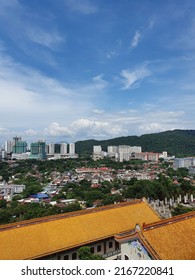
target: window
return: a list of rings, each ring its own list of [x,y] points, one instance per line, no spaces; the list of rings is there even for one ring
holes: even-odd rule
[[[76,253],[72,253],[72,260],[76,260],[77,258],[77,253],[75,252]]]
[[[61,256],[59,254],[57,257],[58,260],[61,260]]]
[[[65,255],[64,258],[64,260],[69,260],[69,255]]]
[[[94,254],[94,247],[91,247],[90,250],[91,253]]]
[[[140,253],[138,252],[137,254],[140,259],[142,257]]]
[[[101,245],[98,245],[97,248],[97,252],[100,252],[101,250]]]
[[[111,240],[109,243],[109,248],[112,248],[113,246],[113,242]]]
[[[118,250],[119,248],[119,243],[115,241],[115,250]]]

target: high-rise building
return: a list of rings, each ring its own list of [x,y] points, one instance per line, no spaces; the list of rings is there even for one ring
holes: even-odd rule
[[[108,154],[114,154],[118,153],[118,146],[108,146],[107,150],[108,152]]]
[[[61,143],[60,152],[60,154],[65,155],[63,154],[67,154],[67,144],[65,143]]]
[[[187,158],[175,158],[174,160],[173,167],[174,169],[183,168],[189,168],[191,166],[195,166],[195,157],[191,157]]]
[[[93,148],[93,154],[101,154],[102,150],[102,147],[99,145],[94,145]]]
[[[57,143],[55,144],[54,153],[56,154],[60,154],[61,146],[62,145]]]
[[[75,153],[75,143],[69,143],[69,154],[74,155]]]
[[[9,140],[5,141],[5,150],[7,153],[11,153],[12,152],[13,142],[12,140]]]
[[[48,153],[52,155],[54,154],[55,148],[55,144],[54,143],[50,143],[48,146]]]
[[[39,141],[37,142],[31,143],[31,151],[30,158],[37,159],[46,159],[46,143],[43,141]]]
[[[120,153],[130,153],[130,146],[126,145],[120,145],[118,146],[119,152]]]
[[[13,153],[18,154],[26,153],[27,151],[27,145],[26,141],[17,141],[13,146],[12,151]]]
[[[141,153],[142,151],[142,150],[141,146],[130,146],[130,153]]]
[[[13,138],[13,144],[14,146],[17,142],[22,141],[21,137],[16,136],[14,137]]]
[[[94,145],[93,148],[93,160],[97,160],[103,158],[104,156],[104,152],[102,151],[102,147],[99,145]]]
[[[119,161],[121,162],[125,161],[129,161],[130,157],[130,146],[126,145],[120,145],[118,146],[119,152]]]
[[[115,158],[116,161],[118,158],[118,146],[108,146],[107,149],[107,156],[110,158]]]
[[[14,152],[15,153],[25,153],[27,148],[27,143],[24,141],[22,141],[21,137],[15,136],[17,137],[13,137],[13,140],[9,140],[5,141],[5,151],[8,153]],[[25,148],[26,146],[26,150]]]

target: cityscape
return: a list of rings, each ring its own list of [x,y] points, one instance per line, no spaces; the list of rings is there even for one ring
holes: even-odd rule
[[[65,158],[71,157],[76,157],[75,150],[75,143],[54,143],[46,144],[45,140],[40,140],[36,142],[32,142],[29,148],[26,141],[22,141],[21,137],[20,137],[15,136],[12,140],[5,141],[4,149],[2,149],[1,154],[2,159],[8,158],[17,159],[47,159],[64,157]]]
[[[178,261],[195,260],[195,78],[195,2],[191,0],[186,1],[174,0],[169,1],[151,0],[138,1],[72,0],[49,0],[35,1],[13,0],[0,0],[0,206],[0,261],[25,261],[37,260],[41,267],[41,261],[49,261],[51,267],[61,263],[69,271],[73,261],[86,260],[86,265],[91,265],[90,260],[102,261],[109,264],[107,272],[111,272],[109,261],[114,261],[117,275],[134,277],[139,269],[132,270],[131,260],[137,261],[135,267],[142,268],[141,260]],[[152,262],[148,266],[151,275],[179,276],[172,266]],[[18,270],[13,277],[32,276],[29,262],[20,271],[18,262]],[[0,262],[0,269],[5,271],[4,262]]]
[[[75,143],[47,143],[42,139],[29,145],[20,137],[16,136],[11,140],[6,140],[4,147],[1,152],[0,173],[0,227],[0,233],[11,229],[23,232],[23,228],[27,225],[35,229],[35,238],[42,242],[42,235],[38,239],[36,231],[36,225],[42,225],[46,223],[50,231],[60,240],[60,233],[53,228],[52,221],[59,221],[69,237],[66,242],[67,249],[56,250],[57,242],[52,250],[52,254],[47,251],[41,251],[37,248],[37,253],[33,256],[31,247],[25,256],[23,251],[17,252],[17,256],[9,253],[10,249],[3,250],[2,259],[17,258],[66,260],[83,259],[105,259],[110,260],[147,259],[163,259],[161,251],[161,236],[158,232],[160,226],[167,232],[166,236],[170,240],[170,231],[180,235],[176,242],[183,242],[183,236],[181,232],[191,231],[195,217],[195,157],[178,158],[164,151],[156,153],[151,151],[143,152],[141,146],[132,146],[128,145],[110,146],[104,152],[100,145],[94,145],[91,156],[76,155]],[[181,245],[181,253],[164,247],[163,254],[169,259],[193,259],[194,249],[190,254],[185,252]],[[71,238],[71,232],[68,232],[69,224],[75,215],[78,216],[78,222],[70,227],[79,227],[82,233],[86,230],[86,223],[90,224],[90,238],[86,232],[82,239],[75,234]],[[149,230],[155,227],[159,243],[150,238]],[[97,232],[96,219],[101,223],[107,223],[108,227],[101,227]],[[131,226],[127,222],[129,215],[133,217]],[[28,238],[21,238],[22,242],[29,242]],[[186,224],[181,231],[180,226],[181,222]],[[113,230],[117,222],[117,235]],[[77,239],[84,246],[79,246]],[[173,246],[177,246],[172,239]],[[140,233],[139,238],[134,238]],[[139,228],[135,225],[139,222]],[[108,234],[110,238],[105,238]],[[172,229],[167,226],[171,225]]]

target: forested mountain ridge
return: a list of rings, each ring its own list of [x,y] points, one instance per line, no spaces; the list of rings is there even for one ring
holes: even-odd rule
[[[91,140],[80,141],[76,142],[76,152],[80,155],[91,155],[93,150],[93,145],[101,145],[103,150],[107,152],[107,146],[129,145],[132,146],[141,146],[143,152],[158,152],[167,151],[169,155],[174,155],[178,157],[195,156],[195,130],[181,130],[177,129],[175,130],[162,132],[149,134],[145,134],[140,136],[131,136],[121,137],[105,140],[97,140],[89,139]]]

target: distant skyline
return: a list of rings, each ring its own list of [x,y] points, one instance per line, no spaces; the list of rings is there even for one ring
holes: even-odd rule
[[[0,0],[0,143],[17,135],[29,142],[44,139],[55,142],[59,141],[74,142],[81,140],[92,139],[99,140],[131,135],[138,135],[176,129],[195,129],[195,1],[167,0],[142,0],[138,1],[130,0],[35,0],[31,1],[23,0]]]

